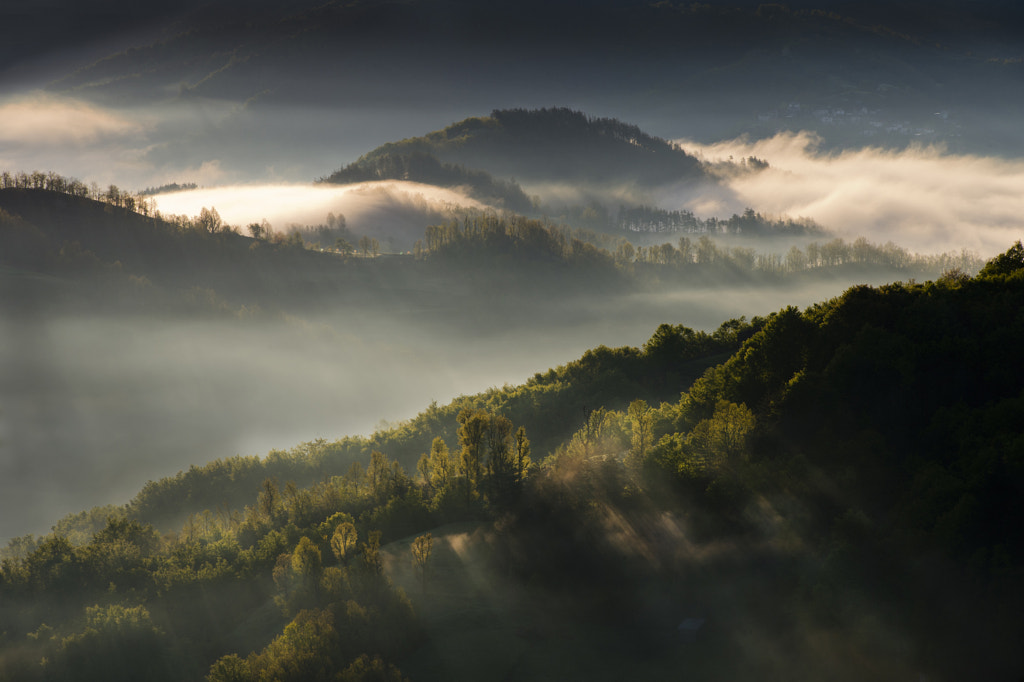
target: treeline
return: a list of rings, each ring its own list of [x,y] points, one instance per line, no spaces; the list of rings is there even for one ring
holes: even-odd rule
[[[497,214],[493,212],[474,212],[444,225],[431,225],[426,228],[424,242],[416,245],[414,252],[417,256],[447,259],[463,259],[483,255],[499,260],[513,259],[521,263],[557,263],[597,269],[612,268],[614,264],[611,254],[590,242],[598,235],[582,230],[576,230],[513,214]]]
[[[713,217],[702,219],[695,216],[692,212],[684,210],[670,211],[648,206],[632,207],[620,206],[616,221],[618,229],[629,232],[654,233],[670,233],[675,232],[725,234],[756,236],[791,235],[816,235],[825,232],[820,226],[808,219],[772,218],[763,215],[750,208],[746,209],[742,215],[735,214],[726,220]]]
[[[53,172],[15,172],[3,171],[0,175],[0,189],[29,189],[46,190],[102,202],[147,216],[152,213],[159,216],[159,212],[154,212],[153,203],[145,198],[146,192],[134,193],[120,189],[115,185],[110,185],[106,188],[102,188],[94,182],[88,185],[74,178],[68,178]]]
[[[893,272],[937,275],[946,271],[977,272],[984,261],[967,250],[933,255],[914,254],[890,242],[880,246],[860,237],[851,243],[839,238],[823,243],[811,242],[802,249],[794,245],[785,254],[756,252],[753,248],[720,246],[706,234],[695,241],[687,236],[680,237],[676,244],[666,243],[655,246],[635,246],[627,240],[584,229],[572,229],[514,215],[478,212],[447,224],[427,226],[424,243],[417,243],[415,251],[418,257],[460,258],[464,263],[475,256],[513,257],[525,262],[555,262],[588,266],[596,271],[617,269],[620,273],[642,279],[724,274],[736,277],[775,277],[825,272],[848,268],[878,268]]]
[[[666,243],[659,246],[633,248],[628,244],[618,246],[615,256],[617,262],[627,264],[666,266],[682,271],[701,266],[724,268],[733,272],[766,275],[791,275],[808,272],[821,272],[852,267],[873,267],[893,271],[936,275],[951,270],[967,273],[977,272],[985,261],[967,250],[931,255],[914,254],[890,242],[883,245],[874,244],[862,237],[850,243],[838,237],[825,243],[811,242],[802,249],[794,245],[784,255],[776,253],[759,253],[749,247],[719,247],[710,237],[702,236],[695,242],[687,237],[681,237],[676,245]]]
[[[180,183],[175,182],[154,187],[148,187],[140,191],[139,194],[146,196],[182,191],[193,190],[198,188],[197,183]]]

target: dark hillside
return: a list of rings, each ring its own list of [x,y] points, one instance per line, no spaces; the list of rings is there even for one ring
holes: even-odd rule
[[[304,249],[301,241],[275,244],[243,237],[222,224],[213,212],[208,220],[168,221],[104,202],[51,190],[10,188],[0,190],[0,208],[31,227],[36,239],[32,245],[33,263],[26,263],[24,252],[27,246],[11,240],[0,259],[11,265],[27,265],[35,271],[56,275],[89,278],[101,274],[136,278],[159,287],[174,290],[207,289],[231,301],[233,305],[252,304],[281,293],[293,295],[322,292],[328,276],[340,281],[340,259]],[[15,240],[17,232],[5,229],[0,239]]]
[[[568,108],[495,110],[489,117],[470,118],[424,136],[387,144],[365,155],[351,166],[328,177],[327,182],[344,181],[356,168],[368,172],[377,167],[383,168],[394,158],[414,158],[418,155],[427,155],[445,162],[483,170],[498,177],[535,181],[614,183],[633,182],[650,185],[706,178],[701,163],[676,145],[642,132],[639,127],[608,118],[594,118]]]
[[[432,154],[418,150],[409,152],[385,153],[365,156],[320,181],[335,184],[345,184],[392,179],[425,183],[441,187],[463,188],[472,197],[494,207],[524,213],[530,212],[534,208],[530,200],[515,182],[497,180],[488,173],[438,161]]]
[[[886,603],[899,628],[914,632],[921,645],[920,657],[962,679],[984,670],[1006,676],[1021,671],[1020,650],[1008,644],[1021,636],[1017,614],[1024,603],[1024,534],[1019,520],[1024,514],[1024,394],[1021,387],[1024,365],[1019,349],[1024,338],[1024,252],[1019,244],[990,263],[974,280],[952,274],[935,282],[852,288],[840,297],[800,312],[792,307],[773,316],[734,356],[699,379],[679,403],[675,427],[658,442],[648,462],[653,471],[669,473],[684,494],[712,511],[721,523],[724,509],[738,510],[760,498],[784,514],[786,526],[815,548],[821,562],[804,598],[821,619],[848,625],[864,617],[874,599]],[[737,423],[723,405],[747,405],[758,424],[741,450],[710,446],[703,439],[709,425]],[[969,635],[949,624],[972,621],[978,627]]]

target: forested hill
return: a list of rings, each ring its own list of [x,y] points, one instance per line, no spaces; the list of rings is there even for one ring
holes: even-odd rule
[[[91,197],[86,187],[58,190],[19,186],[0,188],[0,267],[4,268],[2,283],[13,294],[4,302],[13,306],[50,303],[66,297],[91,299],[82,287],[100,286],[117,295],[111,301],[144,303],[173,302],[183,294],[233,308],[292,309],[355,303],[369,307],[382,300],[394,302],[432,301],[438,289],[449,293],[462,290],[466,280],[477,282],[467,297],[483,301],[484,291],[502,291],[506,299],[552,288],[564,296],[582,292],[590,294],[631,286],[628,275],[617,271],[610,254],[580,239],[582,233],[534,220],[512,218],[510,224],[541,238],[515,248],[509,243],[493,244],[478,225],[507,224],[492,214],[468,216],[458,244],[447,243],[447,260],[439,247],[435,259],[407,254],[382,254],[376,240],[357,238],[344,228],[317,225],[285,233],[268,231],[258,224],[243,228],[226,224],[214,208],[203,209],[198,216],[162,216],[151,211],[145,198],[112,191],[111,197]],[[433,231],[451,236],[453,229]],[[241,228],[256,236],[239,234]]]
[[[230,299],[232,306],[263,304],[280,295],[323,293],[329,280],[335,291],[347,273],[338,269],[338,258],[307,249],[301,238],[282,235],[255,239],[239,234],[236,228],[223,223],[215,208],[202,210],[198,217],[160,216],[151,212],[143,199],[116,192],[109,197],[91,198],[83,186],[83,192],[17,187],[0,188],[0,265],[6,269],[2,284],[29,297],[21,303],[13,297],[4,303],[12,305],[47,305],[66,298],[89,298],[93,286],[104,288],[113,301],[178,304],[183,291],[190,297]],[[91,298],[90,305],[101,304],[100,298]]]
[[[479,169],[501,178],[528,181],[584,182],[613,184],[630,182],[651,185],[705,178],[702,163],[678,146],[645,133],[636,126],[608,118],[594,118],[568,108],[494,110],[489,117],[470,118],[424,136],[386,144],[368,153],[349,166],[325,178],[326,182],[349,182],[374,176],[389,177],[397,167],[410,175],[406,179],[430,182],[429,176],[412,177],[418,165],[410,161],[418,158]],[[395,160],[404,160],[404,167]]]
[[[465,166],[441,162],[434,155],[421,150],[405,151],[406,150],[381,152],[365,156],[319,181],[335,184],[347,184],[391,179],[418,182],[435,186],[460,188],[474,198],[496,208],[501,208],[527,214],[534,209],[531,201],[519,185],[512,181],[498,180],[485,171],[467,169]]]
[[[1024,668],[1020,611],[1024,606],[1024,541],[1018,521],[1024,513],[1023,373],[1024,248],[1018,243],[972,278],[954,274],[934,282],[856,288],[802,312],[792,307],[749,325],[732,322],[711,336],[664,324],[642,349],[599,350],[527,383],[426,411],[417,420],[366,439],[310,443],[268,457],[227,459],[148,486],[127,509],[102,508],[63,520],[50,538],[18,538],[0,569],[1,612],[9,629],[0,648],[0,672],[17,679],[180,679],[209,673],[208,680],[401,679],[394,663],[414,679],[472,679],[486,671],[517,679],[514,669],[545,670],[553,663],[529,639],[551,622],[588,637],[559,655],[623,671],[641,666],[656,678],[691,662],[699,679],[936,679],[1015,679]],[[203,502],[209,510],[188,519],[179,534],[162,535],[144,522],[156,512]],[[685,614],[708,616],[697,647],[679,647],[675,626]],[[473,566],[475,593],[466,589],[464,564],[483,542],[489,559]],[[503,612],[484,593],[512,590],[521,609]],[[693,367],[737,345],[737,351],[693,382]],[[401,565],[419,566],[411,601],[391,583],[411,573]],[[440,557],[459,555],[430,571],[430,530]],[[442,642],[457,643],[458,661],[431,652]],[[458,616],[468,608],[493,615],[498,624]],[[510,644],[522,648],[514,667],[499,655]],[[244,486],[251,497],[244,511],[230,507]],[[555,445],[540,435],[559,429],[570,436]],[[410,435],[422,455],[411,472]],[[453,537],[451,522],[480,530]],[[593,645],[603,641],[632,642],[624,648]],[[427,584],[444,585],[433,598]]]
[[[557,664],[608,667],[617,676],[635,668],[658,680],[692,664],[696,679],[905,680],[1017,679],[1024,668],[1020,614],[1024,606],[1024,507],[1024,357],[1024,249],[1019,242],[972,278],[954,272],[934,282],[856,288],[804,311],[788,308],[751,324],[727,323],[713,336],[663,324],[643,349],[601,349],[526,383],[427,410],[414,421],[364,439],[310,443],[266,457],[223,460],[147,486],[129,507],[97,509],[63,520],[49,538],[19,538],[8,547],[0,571],[0,611],[8,632],[0,642],[0,675],[12,679],[196,679],[208,671],[208,680],[402,679],[396,665],[413,679],[531,678]],[[160,534],[144,521],[202,501],[210,507],[187,520],[179,533]],[[678,641],[677,623],[699,621],[695,647]],[[557,655],[538,645],[549,626],[560,635]],[[693,380],[695,368],[734,348],[732,355]],[[249,504],[241,511],[227,498],[249,486]],[[501,594],[515,594],[515,609],[502,606]],[[562,647],[567,631],[580,640]],[[409,454],[422,452],[412,472]]]

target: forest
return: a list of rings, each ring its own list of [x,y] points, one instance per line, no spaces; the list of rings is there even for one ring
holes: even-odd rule
[[[642,347],[598,348],[522,383],[459,398],[365,437],[318,439],[265,455],[224,458],[147,484],[127,505],[92,508],[61,519],[47,536],[20,536],[7,545],[0,573],[0,675],[5,679],[395,680],[464,678],[545,679],[581,671],[594,678],[657,677],[684,666],[698,679],[755,678],[822,679],[1011,679],[1024,669],[1020,651],[1024,545],[1019,523],[1024,475],[1020,346],[1024,297],[1024,249],[1019,242],[971,275],[953,264],[932,281],[853,287],[827,302],[724,323],[713,333],[663,323]],[[408,261],[459,267],[461,255],[493,253],[626,273],[649,263],[636,254],[626,262],[536,220],[486,214],[427,230],[425,253]],[[207,221],[157,222],[110,200],[96,206],[165,248],[183,239],[242,268],[265,248],[293,250],[305,270],[332,256],[297,244],[264,245]],[[30,222],[4,213],[5,233],[36,259],[6,267],[49,266],[70,254]],[[33,206],[36,190],[2,189],[3,205]],[[125,235],[95,230],[96,264]],[[838,263],[886,250],[843,244]]]
[[[1020,216],[1024,215],[1024,4],[1008,0],[831,0],[692,2],[686,0],[10,0],[0,3],[0,679],[27,682],[150,680],[223,682],[757,680],[807,682],[1024,680],[1024,256]]]

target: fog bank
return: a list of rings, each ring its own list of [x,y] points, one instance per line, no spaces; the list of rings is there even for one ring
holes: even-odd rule
[[[827,154],[818,152],[819,139],[812,133],[783,133],[763,140],[738,139],[706,145],[679,139],[680,145],[710,161],[755,156],[768,162],[771,167],[761,172],[742,174],[724,179],[728,192],[708,193],[685,206],[700,214],[725,215],[751,207],[764,213],[810,218],[846,238],[865,237],[880,244],[890,240],[921,254],[968,249],[988,257],[1003,251],[1024,234],[1024,159],[1007,160],[991,157],[949,154],[940,147],[913,147],[901,150],[864,148]],[[659,198],[667,206],[674,200],[671,191]]]
[[[443,404],[457,396],[524,381],[535,373],[577,359],[585,350],[598,346],[642,345],[662,321],[711,330],[728,318],[765,314],[789,304],[805,305],[841,292],[847,282],[805,288],[692,290],[669,295],[547,301],[440,301],[429,310],[337,309],[314,319],[241,320],[91,316],[31,317],[16,320],[0,317],[0,367],[5,381],[0,382],[0,542],[28,532],[45,532],[59,517],[97,505],[126,502],[148,481],[234,454],[264,455],[272,448],[287,448],[312,439],[371,433],[380,422],[410,418],[436,400]]]
[[[460,192],[418,183],[397,181],[380,181],[341,186],[325,184],[270,184],[222,186],[157,195],[152,198],[161,213],[194,216],[204,207],[214,207],[226,223],[242,228],[249,224],[266,220],[278,231],[284,231],[290,224],[307,225],[325,224],[328,213],[345,216],[348,228],[359,234],[388,230],[394,231],[398,222],[402,231],[414,232],[414,239],[421,238],[427,223],[421,221],[431,214],[444,214],[459,207],[482,208],[482,204]]]

